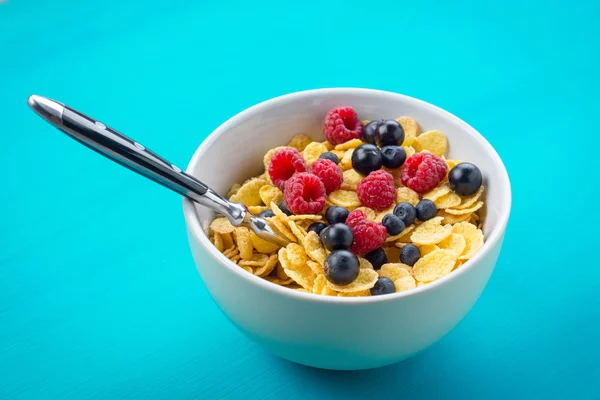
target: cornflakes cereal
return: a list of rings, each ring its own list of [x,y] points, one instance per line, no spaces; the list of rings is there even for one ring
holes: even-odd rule
[[[418,245],[436,244],[442,241],[452,233],[452,225],[441,225],[443,218],[441,217],[434,217],[416,227],[414,231],[411,235],[412,242]]]
[[[324,263],[326,256],[326,252],[324,246],[323,246],[319,237],[313,230],[306,235],[304,239],[303,244],[307,254],[311,258],[322,266]]]
[[[310,138],[305,135],[301,134],[298,134],[291,139],[287,146],[290,147],[296,148],[298,151],[302,152],[312,141]],[[265,202],[265,204],[270,204],[267,202]]]
[[[357,191],[357,186],[360,181],[363,177],[357,172],[353,169],[349,169],[343,172],[343,181],[340,189],[346,190]]]
[[[213,232],[221,234],[225,234],[233,232],[235,228],[226,217],[219,217],[212,221],[210,228]]]
[[[300,264],[291,261],[288,256],[288,252],[285,248],[281,248],[278,253],[279,260],[286,274],[302,287],[311,291],[316,277],[312,270],[306,265],[306,261]],[[298,254],[294,254],[295,261],[298,261]]]
[[[362,204],[358,198],[357,193],[353,191],[343,190],[337,190],[329,194],[328,199],[332,204],[346,208],[352,210]]]
[[[434,201],[435,204],[438,209],[446,209],[454,207],[460,204],[461,200],[460,196],[455,193],[452,192],[445,195],[439,198]]]
[[[438,244],[439,248],[450,250],[454,252],[457,259],[463,253],[466,247],[466,240],[461,234],[453,233],[448,237]]]
[[[264,185],[266,186],[261,187],[259,191],[259,195],[261,199],[264,204],[268,205],[272,203],[278,204],[283,198],[283,192],[278,188],[274,186],[268,185]]]
[[[453,251],[444,249],[439,249],[427,254],[419,259],[415,264],[413,268],[415,277],[418,281],[425,282],[431,282],[444,276],[451,272],[456,262],[456,258]]]
[[[396,190],[398,191],[397,192],[396,203],[407,202],[413,205],[414,206],[420,201],[418,193],[409,188],[405,187],[401,187]]]
[[[218,216],[211,222],[208,232],[210,241],[223,255],[246,271],[275,284],[299,291],[320,295],[346,297],[371,296],[370,290],[380,276],[388,277],[394,282],[397,292],[411,290],[443,277],[466,262],[483,246],[484,238],[481,228],[485,214],[478,214],[484,204],[483,185],[471,196],[460,196],[450,188],[447,175],[436,187],[421,195],[401,183],[402,168],[382,168],[392,175],[397,192],[396,201],[385,210],[377,211],[362,205],[356,193],[358,184],[364,177],[352,168],[352,155],[355,149],[364,143],[361,138],[334,145],[328,141],[312,141],[308,135],[298,134],[291,138],[287,146],[281,146],[268,150],[263,159],[265,169],[262,174],[233,185],[226,195],[233,201],[243,203],[254,216],[268,209],[273,211],[274,216],[265,218],[273,230],[289,240],[290,244],[282,247],[261,238],[245,227],[234,227],[226,217]],[[382,246],[388,261],[377,272],[366,258],[359,256],[359,277],[348,285],[340,286],[331,283],[324,273],[324,261],[330,253],[322,243],[318,234],[310,226],[316,222],[328,224],[324,217],[326,209],[314,214],[287,215],[277,206],[283,199],[283,191],[273,185],[268,173],[269,161],[278,150],[292,147],[300,152],[308,167],[323,153],[329,151],[338,157],[343,179],[340,189],[327,194],[325,206],[341,206],[351,211],[359,208],[370,221],[381,222],[386,215],[392,213],[397,203],[408,202],[414,206],[423,198],[434,202],[437,208],[437,215],[426,221],[417,220],[397,235],[387,235]],[[455,159],[447,160],[444,155],[448,148],[448,141],[440,131],[432,130],[420,134],[419,124],[412,117],[404,116],[397,119],[405,131],[403,146],[408,158],[417,151],[433,153],[441,157],[451,169],[462,162]],[[414,243],[422,255],[413,267],[399,263],[401,247]]]
[[[453,226],[453,231],[455,234],[459,234],[463,236],[465,240],[466,244],[466,248],[458,258],[460,260],[468,260],[483,246],[484,242],[483,232],[472,224],[465,222],[461,222]]]
[[[445,154],[448,146],[446,137],[439,131],[435,130],[431,130],[423,133],[417,137],[414,146],[416,151],[421,151],[426,150],[438,156],[441,156]]]
[[[358,139],[353,139],[351,140],[346,142],[335,146],[334,150],[347,150],[356,148],[363,144],[362,140]]]
[[[403,267],[405,264],[397,263],[388,263],[382,265],[378,272],[379,276],[386,277],[394,281],[403,277],[407,276],[411,276],[411,274],[407,269]],[[408,267],[410,266],[405,266]]]
[[[251,232],[251,237],[250,237],[253,247],[258,253],[269,254],[276,252],[280,247],[276,245],[259,237],[253,232]]]
[[[403,116],[396,119],[396,120],[402,127],[404,131],[405,135],[403,145],[408,146],[412,146],[420,132],[420,129],[416,121],[412,118],[405,116]]]
[[[234,232],[235,240],[240,253],[239,253],[242,259],[247,260],[251,259],[253,252],[253,246],[251,240],[250,229],[243,227],[237,227]]]
[[[465,209],[470,207],[476,203],[479,199],[483,193],[484,189],[484,186],[481,186],[478,191],[474,194],[470,196],[468,196],[462,197],[460,205],[459,205],[452,208],[459,209]]]
[[[481,200],[474,205],[468,208],[462,209],[446,209],[445,211],[450,214],[457,215],[469,214],[478,210],[482,207],[484,203]]]
[[[394,281],[394,283],[396,288],[396,292],[400,292],[416,288],[417,285],[415,279],[410,275],[408,275],[400,278]]]
[[[234,202],[240,202],[248,206],[254,206],[261,205],[262,201],[259,192],[261,188],[267,184],[266,180],[256,178],[250,180],[240,187],[240,189],[229,199]]]
[[[327,147],[321,143],[316,142],[312,142],[306,146],[302,153],[308,167],[313,164],[312,163],[318,159],[321,154],[328,151]]]
[[[328,281],[327,280],[327,285],[332,289],[338,292],[343,293],[357,292],[365,290],[372,288],[375,284],[379,275],[375,270],[366,268],[362,268],[359,272],[358,276],[353,282],[348,285],[342,286],[336,285]]]

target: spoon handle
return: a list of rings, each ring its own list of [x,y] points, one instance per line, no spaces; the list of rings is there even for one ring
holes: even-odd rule
[[[69,136],[91,149],[120,164],[178,193],[227,217],[236,226],[242,223],[247,212],[243,205],[226,200],[206,185],[148,149],[144,146],[96,120],[68,107],[61,103],[39,96],[34,95],[29,98],[28,103],[33,110],[49,122]]]

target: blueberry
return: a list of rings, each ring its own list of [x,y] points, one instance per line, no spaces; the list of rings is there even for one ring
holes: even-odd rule
[[[388,261],[387,256],[385,252],[382,248],[378,248],[368,253],[364,256],[365,259],[370,262],[375,270],[379,270],[384,263],[385,265]]]
[[[348,210],[342,207],[338,206],[330,206],[327,210],[325,216],[327,221],[331,225],[338,223],[345,223],[346,220],[349,214]]]
[[[282,200],[279,204],[278,206],[281,211],[288,216],[294,215],[293,214],[286,206],[284,202],[284,200]]]
[[[400,255],[400,262],[407,265],[412,266],[419,260],[421,256],[419,248],[413,244],[407,244],[401,248]]]
[[[359,173],[363,175],[368,175],[370,172],[378,170],[381,168],[383,161],[381,152],[378,147],[372,144],[365,144],[356,148],[352,155],[352,167]]]
[[[264,218],[273,217],[275,216],[274,212],[270,209],[266,209],[258,214],[258,217]]]
[[[323,223],[315,222],[316,223],[312,223],[307,229],[307,232],[311,232],[312,231],[316,233],[318,236],[321,232],[321,231],[327,227],[327,225]]]
[[[394,169],[401,167],[404,163],[406,159],[406,153],[405,149],[400,146],[390,145],[385,146],[381,149],[383,166],[387,168]]]
[[[395,120],[387,120],[382,122],[378,125],[377,130],[375,137],[377,145],[381,147],[390,145],[394,145],[401,146],[404,141],[405,134],[403,129],[401,125]]]
[[[479,168],[475,164],[465,162],[457,165],[450,170],[448,177],[451,189],[456,193],[462,196],[468,196],[477,192],[482,184],[482,174]]]
[[[405,224],[402,219],[393,214],[387,214],[382,218],[382,223],[386,229],[388,234],[392,236],[397,235],[405,229]]]
[[[326,153],[322,153],[319,157],[319,159],[326,159],[332,161],[336,164],[339,164],[339,160],[338,156],[331,152],[324,152]]]
[[[342,223],[337,223],[332,225],[331,225],[323,232],[322,241],[323,245],[330,251],[339,250],[345,250],[349,249],[353,245],[354,237],[352,229],[346,225]]]
[[[352,283],[358,276],[360,269],[359,260],[354,254],[347,250],[338,250],[329,254],[325,260],[323,269],[327,280],[334,284],[342,286]]]
[[[384,277],[379,277],[374,286],[370,290],[371,295],[375,296],[376,295],[382,295],[394,293],[396,292],[396,288],[394,282],[390,278]]]
[[[402,202],[395,206],[393,213],[398,217],[403,220],[406,226],[413,224],[416,218],[416,211],[415,207],[411,204],[407,202]]]
[[[416,208],[416,215],[419,220],[424,221],[428,220],[436,216],[437,212],[437,208],[433,201],[426,199],[424,199],[418,202],[415,208]]]
[[[375,144],[376,140],[375,140],[377,133],[377,129],[380,124],[381,124],[381,120],[373,120],[375,121],[371,121],[366,125],[364,126],[363,131],[363,137],[365,141],[366,142],[370,144]]]

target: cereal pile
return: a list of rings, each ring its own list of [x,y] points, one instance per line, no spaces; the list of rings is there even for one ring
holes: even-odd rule
[[[248,272],[278,285],[309,293],[333,296],[370,296],[409,290],[436,280],[448,274],[471,258],[485,243],[479,213],[484,204],[481,197],[484,190],[481,171],[474,164],[444,158],[448,145],[447,139],[440,131],[432,130],[422,133],[415,119],[404,116],[394,120],[361,121],[352,107],[340,107],[328,111],[323,126],[324,142],[316,142],[304,135],[295,135],[287,145],[269,150],[264,157],[265,173],[232,187],[227,195],[231,201],[243,203],[251,212],[265,218],[273,229],[289,240],[290,244],[282,248],[258,237],[246,227],[233,227],[226,218],[219,216],[210,224],[210,240],[225,256]]]

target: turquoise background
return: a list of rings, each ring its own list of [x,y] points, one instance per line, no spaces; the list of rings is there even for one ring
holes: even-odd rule
[[[600,2],[594,1],[507,1],[494,4],[436,1],[305,1],[293,3],[274,1],[10,1],[0,4],[0,158],[4,170],[0,195],[0,399],[169,399],[440,398],[600,398],[600,266],[598,261],[599,123]],[[187,246],[180,197],[96,155],[50,127],[27,108],[25,99],[34,93],[60,100],[119,129],[183,167],[207,134],[232,115],[262,100],[297,90],[338,86],[367,87],[401,92],[434,103],[468,121],[491,142],[505,162],[512,181],[514,201],[504,249],[494,275],[476,307],[454,331],[424,353],[395,366],[363,372],[330,372],[301,367],[269,355],[240,334],[215,307],[197,274]]]

